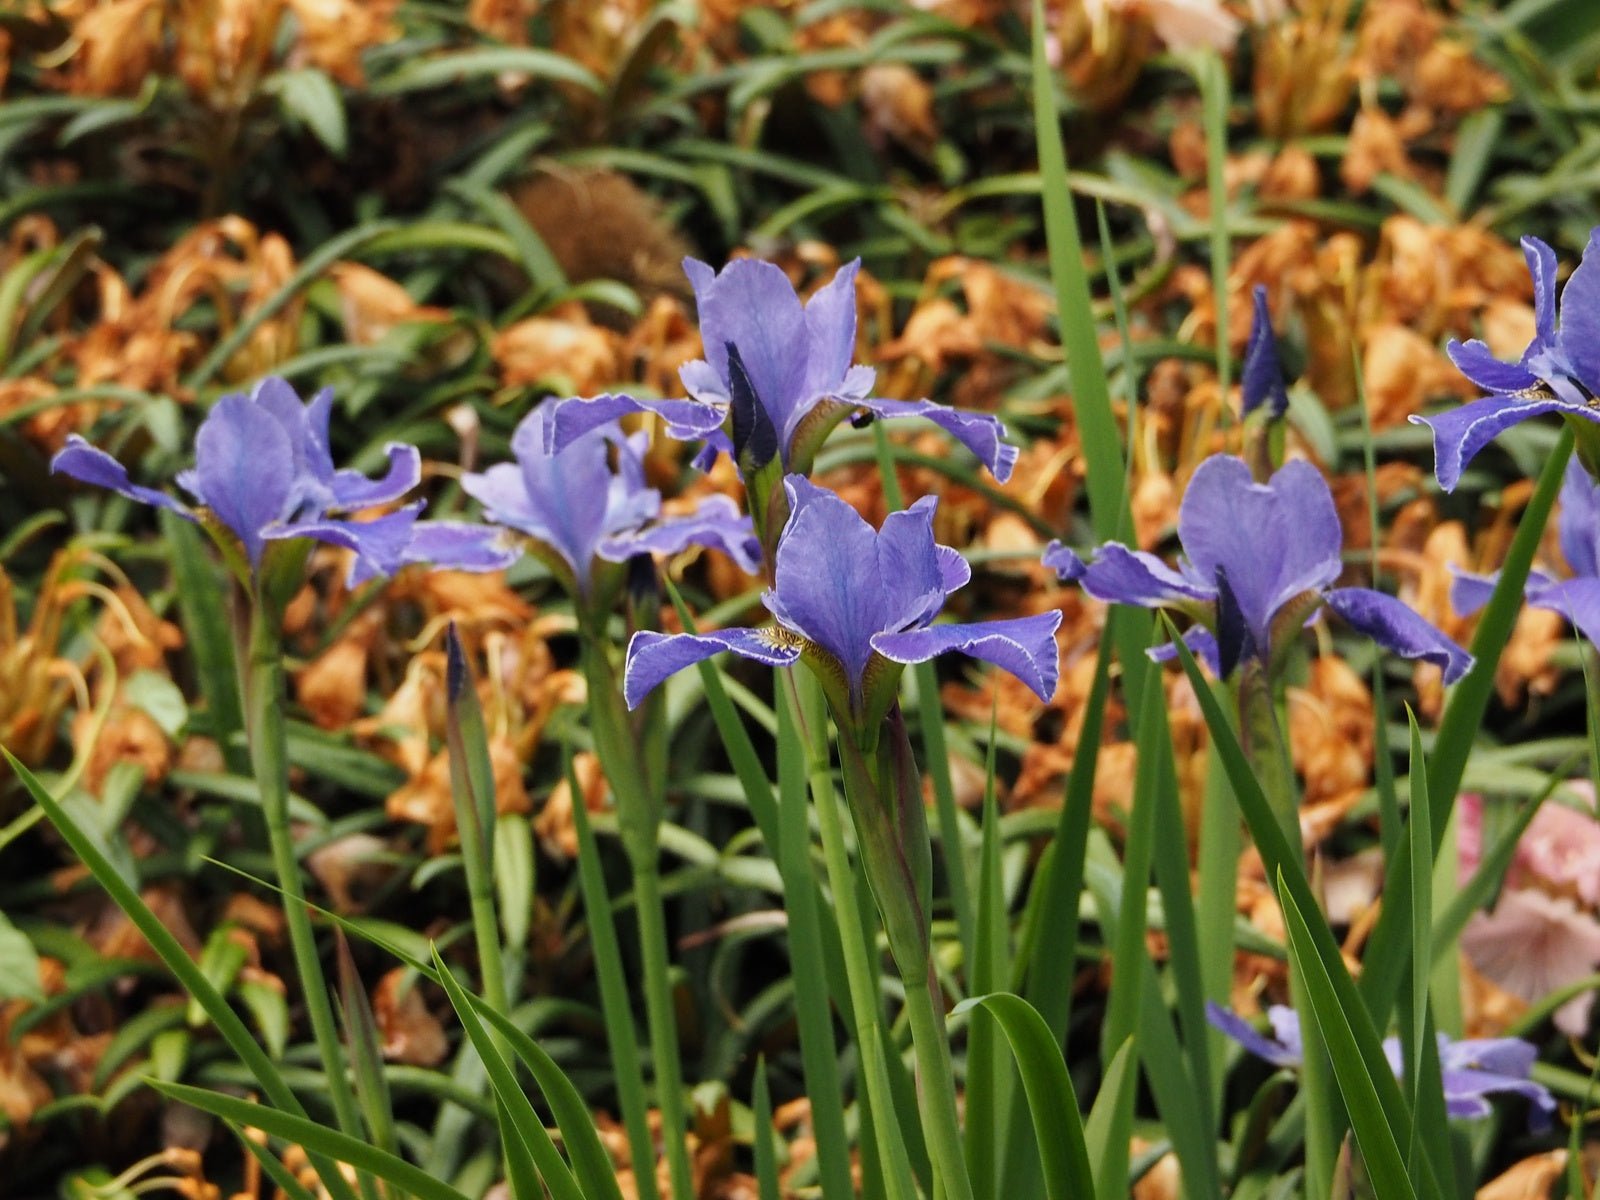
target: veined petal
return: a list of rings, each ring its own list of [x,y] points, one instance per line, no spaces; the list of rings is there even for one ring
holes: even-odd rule
[[[879,574],[878,533],[845,501],[801,476],[790,476],[784,481],[792,511],[777,544],[773,587],[763,601],[783,625],[821,646],[842,663],[852,686],[858,685],[872,653],[871,636],[898,624],[886,608],[884,583]]]
[[[884,657],[901,664],[922,663],[947,652],[958,652],[992,663],[1020,679],[1046,704],[1053,697],[1059,677],[1059,649],[1054,635],[1061,622],[1061,612],[1054,610],[1026,617],[967,624],[944,624],[897,632],[876,634],[871,640],[872,648]]]
[[[1499,573],[1481,574],[1464,571],[1450,563],[1449,569],[1452,579],[1450,593],[1450,605],[1459,616],[1471,616],[1481,610],[1489,601],[1498,582]]]
[[[802,641],[780,630],[735,628],[711,633],[666,635],[649,631],[636,632],[628,647],[624,678],[624,696],[629,708],[636,708],[652,690],[672,675],[685,668],[725,650],[770,666],[789,666],[800,658]]]
[[[258,567],[264,546],[262,531],[291,515],[296,499],[296,456],[288,434],[280,420],[242,394],[219,399],[202,424],[196,438],[196,464],[192,478],[197,497],[241,540],[252,568]]]
[[[1052,540],[1042,556],[1041,560],[1044,566],[1055,571],[1059,581],[1068,583],[1079,582],[1087,572],[1088,564],[1074,551],[1058,540]]]
[[[1330,585],[1341,572],[1342,532],[1329,487],[1317,468],[1301,459],[1286,463],[1265,484],[1254,481],[1249,467],[1240,458],[1216,454],[1198,465],[1185,491],[1179,513],[1179,537],[1192,569],[1186,574],[1209,582],[1224,571],[1257,654],[1270,654],[1272,621],[1280,609],[1300,594]]]
[[[1475,339],[1464,343],[1452,339],[1446,346],[1447,353],[1459,371],[1480,388],[1494,394],[1511,394],[1535,388],[1540,384],[1539,378],[1519,364],[1509,363],[1497,358],[1484,342]]]
[[[1184,632],[1181,639],[1193,654],[1203,662],[1219,678],[1223,677],[1220,648],[1215,636],[1203,626],[1194,625]],[[1165,663],[1177,659],[1176,645],[1170,642],[1148,648],[1146,653],[1154,662]]]
[[[1084,570],[1079,581],[1085,592],[1103,602],[1154,608],[1185,600],[1215,601],[1216,589],[1201,587],[1151,554],[1130,549],[1119,543],[1107,543],[1099,549],[1095,558]]]
[[[474,523],[442,520],[418,521],[412,528],[409,542],[404,553],[404,562],[408,564],[426,564],[439,569],[472,572],[488,572],[509,568],[521,557],[522,551],[500,528]]]
[[[1380,592],[1364,588],[1343,588],[1329,591],[1326,596],[1329,607],[1355,629],[1402,657],[1430,662],[1441,667],[1445,683],[1455,683],[1473,664],[1472,656],[1400,600]]]
[[[912,401],[864,398],[854,404],[887,419],[919,417],[932,422],[974,453],[1000,483],[1009,479],[1019,452],[1017,447],[1003,441],[1006,426],[992,414],[957,409],[925,399]]]
[[[1562,552],[1573,575],[1579,577],[1600,577],[1600,488],[1575,455],[1569,460],[1560,495],[1560,509],[1557,522],[1559,540]]]
[[[679,377],[689,395],[696,401],[726,406],[731,402],[729,382],[721,377],[713,365],[701,358],[684,363],[679,369]]]
[[[877,537],[878,574],[882,585],[884,622],[877,627],[878,631],[899,630],[928,624],[939,613],[949,590],[945,585],[953,566],[941,557],[933,532],[933,522],[938,500],[924,496],[907,509],[887,514]]]
[[[1206,1003],[1207,1022],[1250,1052],[1279,1068],[1298,1068],[1302,1061],[1297,1022],[1293,1023],[1294,1037],[1293,1044],[1267,1038],[1252,1025],[1232,1011],[1212,1001]],[[1284,1033],[1282,1020],[1274,1020],[1275,1032]],[[1271,1015],[1276,1015],[1280,1006],[1275,1006]],[[1292,1018],[1292,1010],[1283,1010]]]
[[[1536,607],[1556,612],[1566,619],[1592,643],[1600,646],[1600,578],[1590,577],[1549,583],[1538,587],[1530,587],[1527,593],[1528,602]]]
[[[1591,395],[1600,394],[1600,228],[1591,232],[1579,265],[1569,277],[1562,291],[1560,313],[1559,342],[1562,351],[1578,380]]]
[[[815,292],[804,305],[806,352],[797,395],[805,397],[835,394],[851,368],[855,352],[857,314],[855,282],[861,264],[859,258],[839,268],[830,282]]]
[[[1553,397],[1522,399],[1496,395],[1488,397],[1426,416],[1411,415],[1411,422],[1429,426],[1433,430],[1437,480],[1445,492],[1453,491],[1466,464],[1502,432],[1523,420],[1555,412],[1570,414],[1594,421],[1599,414],[1584,404]]]
[[[161,491],[132,483],[124,466],[108,453],[91,445],[78,434],[69,434],[66,446],[54,456],[51,462],[51,472],[64,474],[79,481],[110,490],[138,502],[169,510],[192,521],[196,515],[177,499]]]
[[[562,399],[547,407],[543,418],[551,428],[545,443],[550,453],[560,453],[580,437],[613,423],[622,416],[633,413],[654,413],[662,419],[670,436],[677,440],[699,440],[720,429],[726,416],[724,408],[694,400],[644,400],[621,394],[605,394],[595,397]]]
[[[784,429],[799,397],[809,345],[805,310],[786,274],[776,265],[756,258],[733,259],[717,274],[706,264],[688,258],[683,265],[695,293],[698,318],[707,360],[723,380],[728,380],[726,345],[737,345],[752,384],[775,429]]]
[[[1533,284],[1535,298],[1536,340],[1553,345],[1557,332],[1557,285],[1558,259],[1553,249],[1537,237],[1524,236],[1520,242]]]
[[[271,540],[284,540],[304,537],[354,551],[356,556],[350,567],[347,583],[351,588],[374,577],[391,575],[407,563],[413,528],[424,505],[418,502],[368,521],[329,519],[294,521],[273,526],[263,531],[262,537]]]
[[[637,554],[649,553],[673,556],[694,545],[717,549],[728,555],[744,571],[754,574],[760,566],[760,545],[754,534],[751,519],[740,512],[736,502],[723,494],[706,497],[694,512],[676,517],[667,517],[634,530],[613,535],[601,544],[599,554],[610,561],[624,561]]]
[[[361,472],[351,469],[340,470],[334,473],[331,484],[333,507],[347,512],[393,502],[403,497],[421,482],[421,457],[416,447],[402,443],[389,443],[386,448],[389,469],[381,479],[370,479]]]

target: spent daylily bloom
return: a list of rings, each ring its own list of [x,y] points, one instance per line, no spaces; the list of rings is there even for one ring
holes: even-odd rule
[[[804,658],[821,677],[835,710],[868,725],[892,704],[900,667],[956,651],[982,659],[1013,673],[1044,701],[1055,692],[1059,662],[1054,636],[1061,612],[969,624],[933,624],[948,596],[969,581],[970,569],[958,552],[933,540],[934,497],[923,498],[906,510],[890,514],[877,531],[841,498],[793,474],[785,480],[790,514],[777,545],[774,584],[762,597],[777,625],[758,629],[737,628],[699,635],[665,635],[644,631],[635,634],[629,647],[624,687],[631,708],[667,677],[724,649],[772,666],[788,666]]]
[[[621,564],[642,553],[676,554],[693,545],[720,548],[745,570],[753,573],[759,566],[759,549],[748,517],[741,515],[734,500],[722,495],[707,496],[691,514],[663,518],[661,493],[646,484],[643,457],[649,440],[645,434],[625,435],[614,421],[590,430],[554,451],[551,414],[547,408],[524,417],[512,436],[515,461],[463,476],[463,489],[483,505],[488,520],[528,539],[534,551],[578,598],[593,599],[598,563]],[[485,556],[495,554],[495,546],[485,546]]]
[[[1498,360],[1483,341],[1450,342],[1446,349],[1456,365],[1473,383],[1491,394],[1486,397],[1430,416],[1411,416],[1413,422],[1429,426],[1433,430],[1437,480],[1443,490],[1453,491],[1466,464],[1493,439],[1519,421],[1554,412],[1581,422],[1600,424],[1600,269],[1600,231],[1592,232],[1581,262],[1562,289],[1558,314],[1556,286],[1557,260],[1554,251],[1539,239],[1527,237],[1521,241],[1535,289],[1535,335],[1517,364]]]
[[[642,400],[618,393],[562,402],[555,411],[556,446],[629,412],[656,412],[673,438],[706,443],[697,463],[707,468],[718,452],[728,452],[743,470],[750,437],[772,441],[754,460],[759,467],[776,454],[783,472],[807,473],[822,441],[841,420],[863,410],[884,418],[921,417],[936,424],[970,449],[1001,482],[1008,479],[1019,451],[1003,441],[1004,427],[993,415],[963,411],[926,400],[910,401],[872,398],[875,370],[854,364],[858,260],[841,267],[832,280],[803,303],[780,267],[758,259],[734,259],[719,273],[703,262],[686,258],[684,266],[695,293],[706,358],[685,363],[679,375],[691,399]]]
[[[1576,458],[1570,460],[1564,477],[1557,520],[1559,544],[1570,573],[1564,580],[1539,569],[1530,570],[1524,593],[1529,605],[1559,613],[1593,643],[1600,644],[1600,487]],[[1451,591],[1451,606],[1464,617],[1483,609],[1491,597],[1499,575],[1484,575],[1455,570]]]
[[[1332,588],[1341,571],[1341,527],[1328,485],[1316,468],[1304,461],[1289,462],[1264,483],[1254,482],[1249,467],[1239,458],[1216,455],[1199,464],[1180,505],[1178,531],[1184,554],[1176,570],[1154,555],[1111,542],[1101,547],[1090,563],[1056,541],[1045,552],[1044,563],[1100,601],[1181,611],[1197,622],[1184,639],[1222,677],[1245,660],[1268,664],[1323,605],[1391,652],[1440,665],[1446,682],[1454,682],[1472,665],[1471,656],[1400,600],[1366,587]],[[1160,659],[1171,650],[1151,652]]]
[[[1491,1114],[1488,1096],[1504,1093],[1521,1095],[1530,1102],[1529,1125],[1536,1131],[1548,1128],[1557,1105],[1548,1089],[1528,1078],[1538,1052],[1531,1043],[1514,1038],[1452,1040],[1442,1034],[1437,1037],[1447,1114],[1452,1118],[1477,1119]],[[1299,1017],[1294,1011],[1282,1006],[1270,1006],[1267,1015],[1274,1034],[1270,1039],[1237,1014],[1213,1002],[1207,1002],[1208,1022],[1257,1056],[1280,1068],[1299,1069],[1303,1056]],[[1383,1047],[1391,1069],[1399,1076],[1402,1072],[1402,1049],[1398,1037],[1385,1039]]]
[[[1241,378],[1241,415],[1246,416],[1263,407],[1271,420],[1281,419],[1287,411],[1288,396],[1276,338],[1267,301],[1267,288],[1263,285],[1256,285],[1253,290],[1253,318],[1245,353]]]
[[[382,478],[372,479],[357,470],[334,468],[328,434],[333,394],[326,389],[304,404],[286,380],[268,376],[247,393],[224,396],[210,410],[196,435],[194,468],[178,473],[176,483],[195,500],[193,506],[161,491],[134,484],[119,461],[74,434],[52,461],[52,470],[94,484],[232,536],[222,543],[237,565],[240,550],[249,576],[258,575],[272,543],[304,538],[353,550],[350,584],[392,573],[414,557],[422,501],[367,520],[352,520],[353,513],[399,501],[421,481],[421,457],[414,446],[392,442],[386,449],[388,468]],[[426,533],[426,543],[447,566],[455,534],[447,527]]]

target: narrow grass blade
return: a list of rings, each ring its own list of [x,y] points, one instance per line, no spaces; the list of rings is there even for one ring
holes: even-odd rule
[[[1134,1089],[1138,1079],[1134,1040],[1130,1038],[1124,1042],[1110,1061],[1085,1124],[1085,1145],[1091,1164],[1098,1168],[1095,1172],[1097,1200],[1124,1200],[1125,1192],[1119,1196],[1111,1190],[1111,1182],[1126,1175],[1128,1149],[1133,1131],[1133,1111]]]
[[[215,602],[223,581],[206,549],[197,525],[163,509],[159,514],[163,539],[170,550],[175,595],[209,720],[211,737],[216,741],[231,775],[249,775],[249,759],[242,740],[243,714],[235,663],[235,650],[224,606]]]
[[[595,966],[610,1057],[641,1200],[658,1200],[652,1139],[649,1124],[642,1063],[629,1000],[631,989],[624,969],[611,903],[587,811],[581,799],[583,793],[569,758],[565,773],[574,799],[574,825],[579,847],[577,862]]]
[[[759,1200],[782,1200],[778,1170],[778,1149],[765,1062],[764,1058],[758,1060],[755,1074],[753,1102],[753,1147]]]
[[[978,1194],[1000,1195],[1000,1151],[1004,1121],[1012,1116],[1004,1052],[998,1041],[998,1027],[986,1012],[973,1012],[968,1028],[965,1121],[964,1136],[969,1175]],[[1008,933],[1000,851],[999,815],[994,792],[994,738],[991,724],[980,860],[976,957],[971,966],[970,985],[972,994],[983,995],[997,991],[1009,973],[1006,962],[1006,941]]]
[[[149,1085],[167,1097],[217,1117],[236,1126],[254,1128],[323,1157],[348,1164],[387,1183],[418,1200],[467,1200],[462,1193],[411,1163],[318,1122],[271,1107],[186,1085],[153,1081]]]
[[[1395,1083],[1369,1025],[1365,1031],[1367,1046],[1336,997],[1333,980],[1326,970],[1307,923],[1282,870],[1277,875],[1293,970],[1306,979],[1311,1011],[1331,1057],[1334,1073],[1351,1117],[1352,1126],[1376,1200],[1416,1200],[1417,1194],[1396,1141],[1396,1129],[1390,1122],[1381,1092],[1383,1080],[1393,1089]]]
[[[335,943],[341,1015],[353,1065],[356,1093],[371,1140],[377,1147],[392,1153],[396,1148],[392,1102],[384,1069],[381,1038],[371,1006],[358,974],[343,930],[336,932]]]
[[[1450,819],[1466,765],[1491,696],[1497,665],[1515,624],[1528,574],[1559,491],[1573,446],[1572,429],[1564,428],[1517,526],[1492,597],[1481,616],[1470,648],[1476,663],[1448,697],[1428,765],[1434,852]],[[1385,882],[1383,903],[1364,958],[1361,992],[1374,1021],[1384,1023],[1393,1009],[1409,958],[1404,945],[1410,936],[1407,906],[1401,899],[1409,889],[1411,864],[1403,860]],[[1433,855],[1421,869],[1431,870]]]
[[[621,1200],[622,1195],[610,1157],[599,1138],[588,1106],[572,1082],[543,1048],[507,1016],[495,1011],[479,998],[462,991],[462,999],[504,1039],[505,1043],[533,1076],[554,1116],[572,1165],[573,1172],[586,1200]]]
[[[1008,1041],[1017,1064],[1044,1167],[1044,1183],[1046,1200],[1080,1200],[1094,1195],[1094,1179],[1085,1142],[1081,1115],[1056,1036],[1038,1012],[1020,997],[1010,993],[993,993],[969,999],[955,1008],[955,1014],[979,1007],[994,1017]]]
[[[562,1158],[542,1121],[517,1083],[515,1075],[496,1042],[483,1025],[467,994],[435,948],[433,952],[433,968],[469,1038],[486,1068],[504,1119],[500,1122],[502,1140],[520,1139],[538,1167],[540,1177],[554,1200],[585,1200],[585,1195]]]
[[[217,992],[194,961],[99,848],[98,841],[75,821],[28,769],[8,751],[0,748],[9,766],[76,855],[142,935],[194,1001],[200,1005],[229,1046],[276,1107],[303,1120],[305,1111],[286,1083],[280,1071],[223,996]],[[337,1200],[355,1200],[355,1194],[339,1172],[309,1143],[308,1153],[317,1154],[323,1161],[312,1160],[325,1186]]]
[[[1431,960],[1432,900],[1432,882],[1428,872],[1413,869],[1410,893],[1411,925],[1411,978],[1412,1034],[1407,1073],[1412,1090],[1414,1112],[1419,1109],[1418,1098],[1423,1076],[1421,1059],[1426,1035]],[[1407,824],[1407,840],[1413,864],[1432,858],[1432,837],[1427,784],[1427,771],[1419,728],[1413,711],[1407,706],[1410,747],[1410,812]],[[1416,1149],[1416,1127],[1407,1154],[1408,1165],[1414,1165]]]

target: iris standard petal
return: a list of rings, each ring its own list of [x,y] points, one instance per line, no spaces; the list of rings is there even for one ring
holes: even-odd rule
[[[790,666],[800,658],[801,642],[776,630],[735,628],[711,633],[666,635],[649,631],[636,632],[628,647],[624,678],[624,697],[630,709],[636,708],[654,688],[679,671],[725,650],[770,666]]]
[[[1329,607],[1354,629],[1369,636],[1380,645],[1406,658],[1423,660],[1441,666],[1445,683],[1455,683],[1474,663],[1471,655],[1400,600],[1380,592],[1364,588],[1344,588],[1331,590],[1326,596]]]
[[[543,414],[535,413],[524,418],[513,435],[512,447],[526,492],[527,509],[538,518],[527,532],[545,541],[565,559],[582,588],[588,577],[591,565],[605,532],[607,509],[615,502],[611,492],[613,479],[610,458],[613,428],[592,430],[554,454],[548,440],[553,431]]]
[[[1298,1044],[1298,1024],[1295,1025],[1296,1044],[1292,1046],[1264,1037],[1254,1026],[1232,1011],[1212,1001],[1206,1001],[1206,1020],[1215,1028],[1238,1043],[1249,1052],[1276,1066],[1283,1068],[1297,1068],[1301,1065],[1302,1057]]]
[[[1155,608],[1187,600],[1206,602],[1215,601],[1215,589],[1202,587],[1168,566],[1159,558],[1147,552],[1132,550],[1119,543],[1108,543],[1100,548],[1095,558],[1083,571],[1079,581],[1085,592],[1103,602]]]
[[[1524,236],[1520,242],[1533,284],[1535,302],[1536,342],[1554,344],[1557,332],[1557,285],[1558,259],[1553,249],[1537,237]]]
[[[1545,414],[1559,412],[1594,420],[1597,414],[1586,405],[1552,396],[1524,399],[1505,396],[1491,396],[1430,415],[1411,415],[1411,422],[1428,426],[1433,431],[1436,475],[1440,487],[1447,492],[1454,490],[1466,465],[1499,434],[1521,421]]]
[[[161,491],[132,483],[124,466],[109,454],[91,445],[78,434],[69,434],[65,447],[51,459],[51,473],[61,473],[79,481],[110,490],[138,502],[169,510],[192,521],[196,515],[177,499]]]
[[[196,494],[242,542],[252,568],[258,567],[263,547],[263,530],[292,515],[296,486],[296,456],[288,434],[280,420],[242,394],[219,399],[202,424],[196,438],[196,464],[192,478]]]
[[[371,479],[360,471],[349,469],[335,471],[331,483],[332,507],[349,511],[391,503],[407,494],[421,482],[421,456],[416,446],[400,443],[388,443],[385,451],[388,463],[387,471],[381,478]]]
[[[504,531],[495,527],[468,522],[435,520],[418,522],[413,526],[403,562],[427,564],[440,569],[473,572],[486,572],[510,568],[521,556],[522,550],[508,538]]]
[[[749,258],[730,261],[720,273],[713,273],[708,265],[689,258],[683,265],[695,292],[698,319],[707,359],[724,382],[728,379],[726,344],[736,344],[758,397],[778,430],[787,427],[790,413],[799,399],[808,346],[807,325],[803,306],[786,274],[776,265],[759,259]]]
[[[1446,346],[1447,353],[1458,370],[1477,386],[1491,393],[1509,394],[1537,388],[1540,382],[1539,378],[1519,364],[1505,362],[1496,357],[1484,342],[1475,339],[1463,343],[1452,339]]]
[[[1589,577],[1548,583],[1538,587],[1530,587],[1527,593],[1528,602],[1533,606],[1558,613],[1576,628],[1592,643],[1600,646],[1600,578]]]
[[[927,624],[938,614],[950,589],[945,586],[946,573],[933,532],[933,521],[938,501],[933,497],[922,497],[908,509],[890,513],[883,522],[877,537],[878,576],[882,583],[883,595],[881,610],[884,619],[874,632],[905,629]]]
[[[1329,488],[1320,471],[1301,459],[1284,464],[1266,484],[1254,482],[1249,468],[1240,458],[1217,454],[1203,461],[1192,475],[1179,509],[1179,538],[1192,567],[1190,574],[1209,581],[1224,571],[1258,652],[1269,653],[1272,620],[1280,608],[1298,595],[1330,585],[1341,572],[1342,532]]]
[[[623,561],[637,554],[649,553],[675,555],[694,545],[717,549],[728,555],[745,572],[754,574],[760,566],[760,547],[750,518],[740,512],[737,503],[723,494],[704,498],[694,512],[663,518],[656,523],[610,536],[601,545],[599,555],[611,561]]]
[[[1018,456],[1018,448],[1003,441],[1006,430],[1003,423],[991,414],[952,408],[926,399],[913,401],[864,398],[854,404],[887,419],[917,417],[925,419],[938,426],[974,453],[996,479],[1003,484],[1009,479]]]
[[[1568,463],[1560,496],[1560,509],[1557,521],[1559,540],[1562,552],[1573,575],[1581,577],[1600,577],[1600,487],[1574,455]]]
[[[804,305],[804,321],[806,342],[803,368],[798,384],[797,399],[804,400],[836,395],[851,368],[855,352],[857,315],[855,281],[861,264],[859,258],[839,268],[830,282],[814,292]]]
[[[785,481],[792,512],[777,545],[773,588],[764,599],[769,609],[787,627],[817,643],[839,660],[853,684],[860,682],[872,652],[871,637],[900,623],[885,608],[885,585],[879,574],[878,534],[856,510],[836,495],[792,474]]]
[[[1600,228],[1591,232],[1579,265],[1572,273],[1562,291],[1559,334],[1560,347],[1574,374],[1590,395],[1600,394]]]
[[[1041,701],[1048,703],[1055,693],[1059,675],[1059,649],[1054,635],[1062,620],[1059,610],[1025,617],[967,624],[943,624],[898,632],[879,633],[871,639],[872,648],[886,659],[903,664],[925,662],[946,653],[959,652],[1002,668],[1026,684]]]
[[[1287,410],[1288,396],[1267,300],[1267,287],[1257,284],[1253,290],[1254,312],[1241,373],[1241,413],[1245,416],[1265,404],[1272,419],[1281,418]]]

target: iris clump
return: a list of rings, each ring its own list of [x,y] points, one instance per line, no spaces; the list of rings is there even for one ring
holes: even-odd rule
[[[1441,1034],[1437,1036],[1447,1115],[1453,1118],[1477,1119],[1490,1115],[1489,1095],[1518,1094],[1530,1101],[1529,1124],[1537,1132],[1548,1128],[1557,1105],[1548,1089],[1528,1078],[1538,1053],[1532,1043],[1515,1038],[1453,1040]],[[1304,1060],[1299,1016],[1290,1008],[1274,1005],[1266,1013],[1273,1035],[1267,1038],[1236,1013],[1209,1001],[1206,1014],[1211,1024],[1251,1053],[1277,1067],[1298,1070]],[[1402,1050],[1399,1038],[1387,1038],[1382,1046],[1390,1065],[1397,1075],[1402,1071]]]
[[[1600,644],[1600,487],[1575,458],[1569,462],[1563,482],[1557,526],[1560,546],[1570,574],[1563,579],[1537,569],[1531,571],[1524,591],[1528,604],[1560,614],[1593,643]],[[1456,571],[1451,590],[1451,605],[1462,615],[1473,615],[1488,603],[1499,576]]]
[[[1471,666],[1471,656],[1398,599],[1366,587],[1332,587],[1341,573],[1341,527],[1328,485],[1313,465],[1299,460],[1284,465],[1265,483],[1255,482],[1242,459],[1216,455],[1199,464],[1180,506],[1178,533],[1185,554],[1176,570],[1154,555],[1113,542],[1102,546],[1090,563],[1056,541],[1045,553],[1044,563],[1100,601],[1179,611],[1197,622],[1184,639],[1219,675],[1228,676],[1243,662],[1252,661],[1271,667],[1304,623],[1324,607],[1392,652],[1441,666],[1446,682],[1454,682]]]
[[[919,417],[933,422],[973,452],[1000,482],[1008,479],[1019,451],[1003,441],[1004,425],[992,415],[959,410],[927,400],[910,401],[874,398],[875,370],[854,364],[857,314],[854,283],[860,260],[842,266],[831,281],[803,303],[782,269],[760,259],[736,259],[717,272],[703,262],[688,258],[683,265],[694,290],[706,358],[684,364],[679,376],[691,399],[644,400],[617,393],[561,403],[554,418],[557,449],[585,432],[630,412],[654,412],[664,421],[667,433],[675,439],[705,443],[697,464],[706,469],[720,452],[730,453],[743,469],[741,439],[732,428],[746,385],[760,408],[759,420],[772,431],[773,450],[784,472],[807,473],[825,437],[845,417],[862,410],[884,418]],[[768,456],[756,455],[755,465],[765,464]]]
[[[575,596],[593,598],[603,564],[621,564],[640,554],[676,554],[693,545],[719,548],[749,573],[758,569],[760,552],[749,520],[726,495],[707,496],[690,513],[664,517],[660,492],[646,484],[643,461],[649,438],[643,433],[625,434],[615,421],[604,423],[556,447],[550,410],[540,410],[524,418],[512,436],[513,463],[503,463],[463,477],[463,489],[483,505],[488,520],[521,536]]]
[[[197,522],[219,537],[224,553],[242,579],[258,576],[273,544],[303,539],[332,544],[354,552],[349,577],[351,585],[395,571],[427,549],[443,565],[472,565],[452,562],[458,548],[467,550],[477,542],[473,532],[448,523],[417,523],[425,503],[417,501],[371,519],[355,520],[353,513],[399,501],[421,482],[421,459],[416,447],[396,442],[386,446],[388,469],[381,479],[334,466],[328,437],[333,394],[326,388],[304,404],[285,380],[268,376],[246,394],[226,395],[213,406],[195,437],[195,466],[178,474],[175,482],[194,500],[192,505],[164,492],[132,483],[124,466],[74,433],[52,462],[52,470]]]
[[[1585,452],[1585,441],[1600,439],[1600,430],[1587,430],[1600,422],[1600,291],[1600,229],[1592,232],[1581,262],[1562,289],[1558,311],[1556,280],[1558,262],[1553,249],[1535,237],[1522,238],[1522,246],[1533,282],[1535,298],[1535,335],[1516,364],[1497,359],[1483,341],[1450,342],[1447,350],[1458,369],[1489,396],[1430,416],[1411,416],[1413,422],[1429,426],[1433,430],[1437,479],[1444,491],[1454,490],[1466,465],[1499,434],[1525,419],[1554,412],[1578,422],[1580,452]],[[1597,465],[1589,452],[1591,470]]]
[[[870,728],[893,702],[901,666],[930,660],[946,652],[961,652],[995,664],[1017,676],[1042,700],[1052,697],[1059,673],[1055,632],[1061,618],[1059,611],[1012,619],[972,623],[933,624],[949,596],[970,579],[970,568],[954,549],[937,544],[932,531],[936,502],[931,496],[888,516],[877,531],[844,500],[799,475],[784,480],[791,512],[777,544],[774,586],[765,592],[762,601],[777,621],[775,627],[674,635],[636,632],[628,649],[624,692],[631,708],[669,676],[724,649],[771,666],[789,666],[804,658],[821,678],[836,712],[849,713],[859,726]]]

